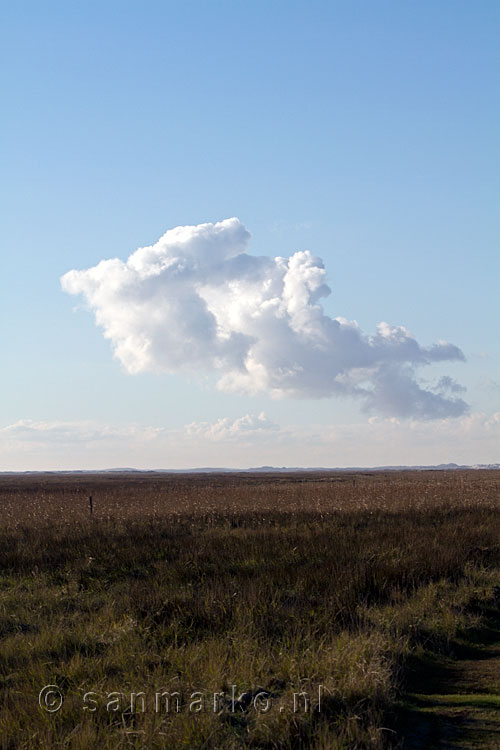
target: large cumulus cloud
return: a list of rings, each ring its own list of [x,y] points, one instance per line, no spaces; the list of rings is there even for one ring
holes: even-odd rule
[[[220,389],[251,393],[265,392],[275,396],[320,397],[343,395],[359,398],[364,410],[388,415],[426,419],[463,415],[468,405],[457,395],[462,389],[447,375],[434,386],[423,387],[416,377],[416,369],[434,362],[465,359],[459,348],[442,340],[425,348],[403,327],[380,323],[374,335],[364,334],[355,321],[326,316],[320,300],[330,294],[323,262],[306,250],[287,257],[252,256],[247,252],[250,236],[240,220],[233,218],[213,224],[177,227],[166,232],[154,245],[137,249],[125,262],[117,258],[103,261],[88,270],[71,270],[62,277],[62,287],[68,293],[83,296],[127,372],[217,372]]]

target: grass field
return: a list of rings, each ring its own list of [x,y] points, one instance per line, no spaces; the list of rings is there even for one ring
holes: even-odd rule
[[[228,749],[233,748],[434,748],[455,732],[463,747],[480,747],[483,713],[494,738],[500,695],[495,681],[470,677],[481,660],[496,659],[491,633],[500,633],[497,618],[500,587],[500,473],[495,471],[433,472],[195,475],[129,474],[0,476],[0,744],[2,748],[98,748],[143,747]],[[460,734],[465,712],[476,713],[477,723]],[[474,662],[474,648],[482,657]]]

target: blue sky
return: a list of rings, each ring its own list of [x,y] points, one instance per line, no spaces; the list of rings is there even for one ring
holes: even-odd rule
[[[3,217],[1,303],[3,358],[2,469],[79,468],[107,465],[178,466],[275,463],[321,465],[498,460],[500,395],[498,320],[499,254],[499,6],[497,2],[219,2],[28,2],[4,5],[0,33],[3,103],[1,159]],[[139,247],[153,245],[170,228],[224,220],[236,215],[252,235],[248,253],[273,258],[307,250],[323,259],[332,294],[322,300],[325,315],[356,320],[364,334],[372,335],[381,321],[408,328],[423,348],[443,339],[461,348],[467,361],[437,362],[417,374],[424,381],[450,375],[465,387],[469,412],[443,420],[361,410],[359,400],[337,394],[319,398],[303,393],[274,398],[265,386],[255,393],[220,391],[211,367],[127,374],[81,298],[63,293],[59,278],[72,269],[89,269],[105,258],[126,258]],[[387,446],[385,454],[373,448],[381,439]]]

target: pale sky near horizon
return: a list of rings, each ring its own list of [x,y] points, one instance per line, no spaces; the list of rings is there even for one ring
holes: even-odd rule
[[[500,461],[499,226],[500,4],[492,0],[412,3],[408,0],[224,2],[29,2],[2,5],[0,30],[3,102],[1,154],[3,219],[0,312],[2,323],[0,469],[183,468],[202,466],[369,466],[387,464],[487,463]]]

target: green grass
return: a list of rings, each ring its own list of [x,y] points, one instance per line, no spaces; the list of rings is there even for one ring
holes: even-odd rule
[[[466,693],[468,694],[409,694],[409,698],[415,702],[424,710],[429,709],[437,705],[442,706],[471,706],[483,708],[492,708],[496,709],[500,708],[500,695],[476,694]]]

